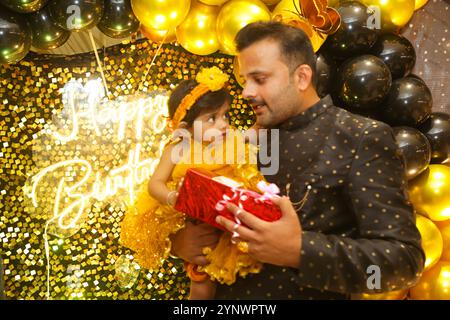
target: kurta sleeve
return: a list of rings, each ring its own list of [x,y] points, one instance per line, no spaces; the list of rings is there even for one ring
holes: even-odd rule
[[[403,162],[390,127],[380,122],[372,122],[361,131],[357,148],[344,189],[344,193],[351,203],[350,207],[355,218],[357,230],[356,236],[346,237],[335,234],[331,235],[310,231],[303,231],[301,256],[298,274],[300,285],[317,289],[346,293],[373,293],[404,289],[416,284],[424,265],[424,254],[420,244],[420,234],[416,228],[413,208],[408,199]],[[372,276],[379,272],[380,277],[378,281]]]

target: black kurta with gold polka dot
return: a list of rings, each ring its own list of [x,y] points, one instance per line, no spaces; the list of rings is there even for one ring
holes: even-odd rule
[[[386,124],[356,115],[334,106],[330,97],[325,97],[303,113],[287,121],[280,126],[280,166],[277,175],[266,176],[268,181],[276,183],[284,194],[289,195],[293,203],[298,202],[304,197],[308,184],[311,188],[305,204],[297,210],[303,230],[301,257],[298,269],[281,267],[265,264],[262,273],[241,278],[232,286],[218,286],[215,299],[346,299],[353,293],[375,292],[368,288],[368,279],[373,273],[372,265],[379,267],[381,277],[380,282],[382,292],[410,287],[417,280],[423,269],[424,255],[420,245],[420,235],[415,225],[413,209],[407,197],[403,163],[397,148],[391,128]]]

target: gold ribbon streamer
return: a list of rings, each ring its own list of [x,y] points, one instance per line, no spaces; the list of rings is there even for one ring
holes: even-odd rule
[[[141,91],[143,84],[148,75],[149,72],[154,63],[155,60],[158,55],[161,48],[164,43],[169,31],[166,31],[166,32],[163,38],[160,43],[159,47],[158,47],[156,52],[152,59],[152,60],[146,71],[142,77],[138,88],[138,91]]]
[[[98,66],[99,67],[102,78],[106,92],[108,99],[110,99],[110,94],[106,80],[103,70],[102,66],[98,53],[96,46],[96,44],[94,40],[92,32],[89,30],[88,32],[91,43],[93,50],[94,51]]]

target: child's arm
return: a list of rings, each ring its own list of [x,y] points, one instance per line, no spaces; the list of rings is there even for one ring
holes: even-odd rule
[[[171,158],[171,152],[173,148],[173,145],[168,145],[164,150],[161,157],[160,161],[153,174],[148,184],[148,191],[150,195],[162,204],[167,204],[174,205],[175,203],[177,194],[171,190],[167,188],[166,184],[170,177],[175,166]]]

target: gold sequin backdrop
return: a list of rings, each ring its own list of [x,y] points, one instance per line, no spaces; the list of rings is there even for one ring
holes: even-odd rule
[[[128,149],[105,144],[110,137],[103,137],[99,144],[94,134],[89,141],[77,141],[83,147],[70,149],[52,145],[46,140],[41,140],[41,133],[51,121],[54,114],[62,112],[63,106],[60,89],[71,79],[81,79],[84,85],[91,78],[101,78],[93,53],[73,56],[63,57],[32,55],[18,64],[0,67],[1,76],[0,99],[1,174],[0,197],[0,254],[4,260],[6,297],[12,299],[45,299],[47,290],[47,264],[43,236],[47,215],[34,213],[24,209],[32,207],[24,193],[30,173],[36,174],[36,166],[49,165],[68,158],[83,155],[83,148],[87,148],[93,165],[99,168],[116,167],[127,161]],[[86,211],[88,216],[81,222],[81,228],[62,238],[49,235],[50,297],[56,299],[186,299],[188,284],[183,274],[181,264],[175,260],[168,260],[161,269],[152,273],[144,269],[136,270],[128,249],[119,244],[120,223],[126,207],[111,201],[92,201]],[[232,111],[232,121],[235,126],[243,128],[251,124],[251,112],[238,97],[240,93],[233,76],[233,57],[219,54],[205,57],[192,55],[176,45],[164,45],[144,83],[140,81],[157,49],[157,44],[140,40],[133,43],[111,47],[102,52],[100,58],[103,63],[109,89],[115,97],[131,95],[141,86],[141,90],[150,92],[157,89],[169,90],[183,79],[192,78],[202,66],[216,65],[231,74],[230,91],[235,98]],[[154,141],[146,141],[142,144],[141,157],[156,157]],[[42,187],[50,199],[56,186],[47,185]],[[39,155],[46,153],[46,160]]]

